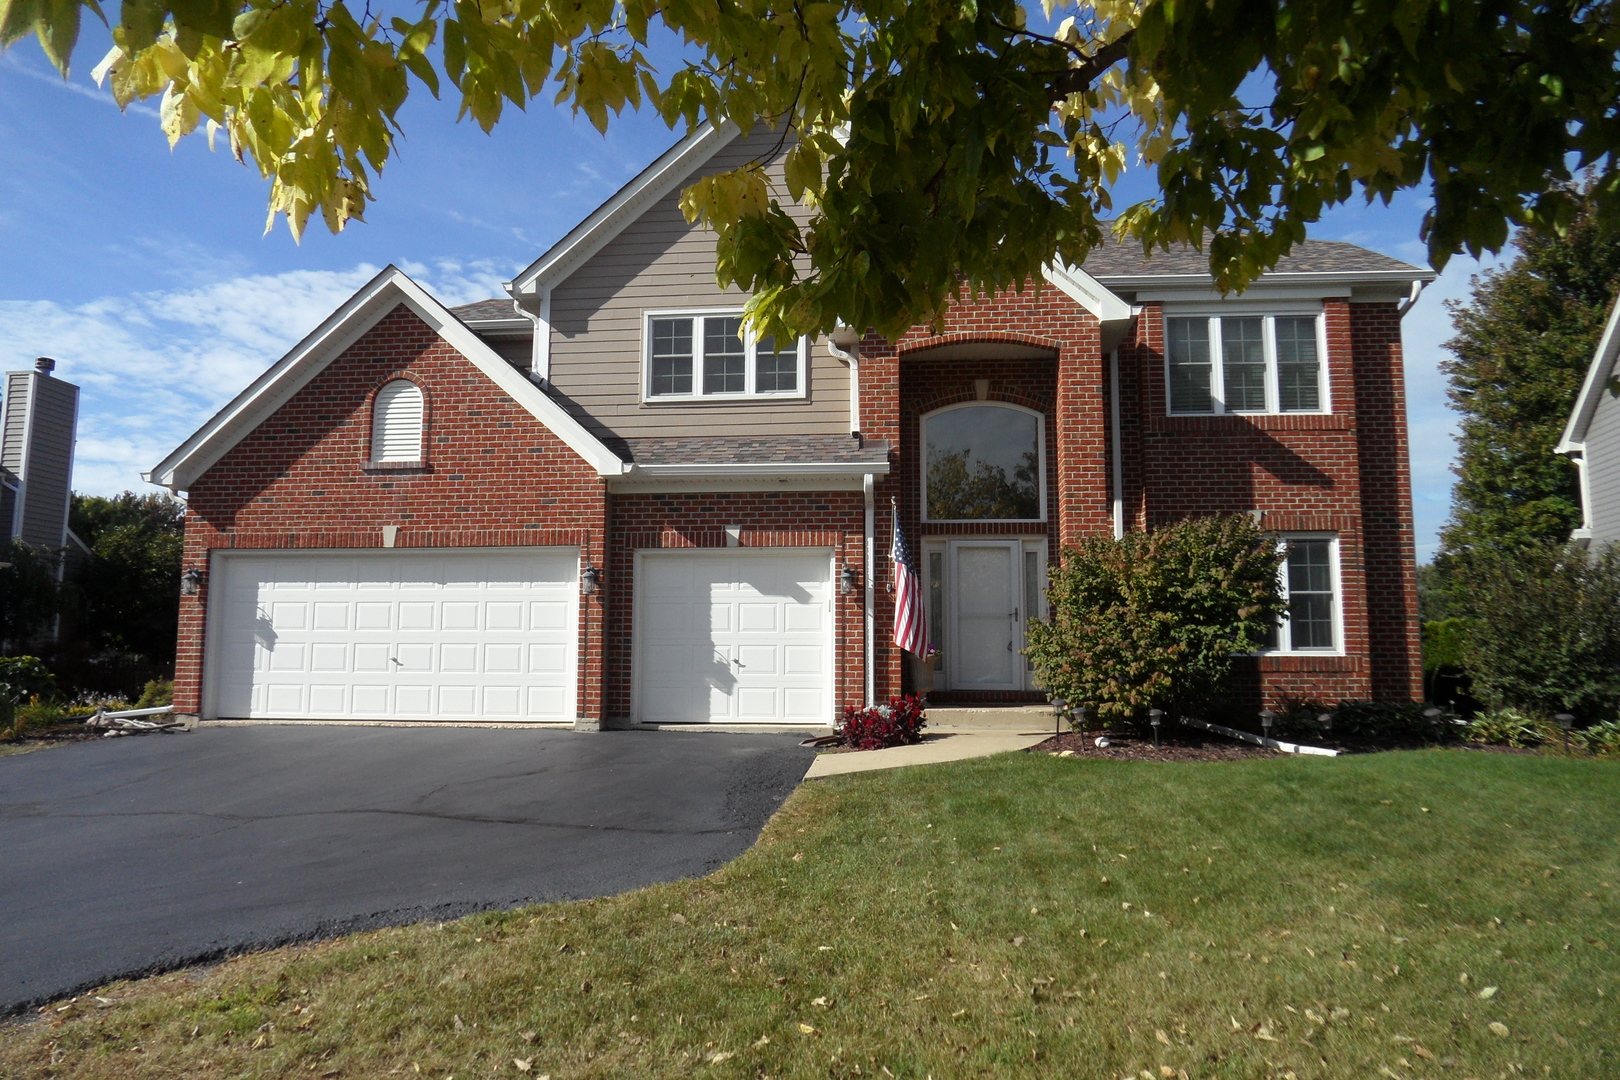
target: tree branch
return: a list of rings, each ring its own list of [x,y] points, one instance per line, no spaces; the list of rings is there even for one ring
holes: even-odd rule
[[[1050,99],[1054,105],[1072,94],[1084,91],[1110,67],[1127,57],[1131,40],[1135,32],[1134,27],[1102,47],[1078,66],[1070,68],[1054,80],[1049,89]]]

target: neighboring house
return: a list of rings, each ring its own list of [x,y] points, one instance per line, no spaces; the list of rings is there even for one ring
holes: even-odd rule
[[[0,404],[0,541],[15,540],[54,552],[83,552],[83,545],[68,527],[79,388],[52,376],[56,361],[41,357],[32,370],[7,372]]]
[[[1577,467],[1583,514],[1582,526],[1572,531],[1571,540],[1601,548],[1620,539],[1620,401],[1616,395],[1616,365],[1620,358],[1620,301],[1617,301],[1600,339],[1566,428],[1555,452],[1569,455]]]
[[[932,701],[1040,701],[1022,650],[1025,619],[1042,611],[1045,568],[1065,544],[1200,514],[1251,512],[1287,546],[1292,620],[1241,675],[1249,698],[1410,698],[1421,690],[1400,332],[1403,308],[1432,273],[1346,244],[1309,241],[1241,297],[1221,298],[1196,252],[1143,257],[1117,245],[1095,253],[1084,269],[1055,267],[1024,291],[954,307],[941,334],[920,327],[892,341],[855,333],[801,342],[750,341],[740,328],[743,294],[715,286],[713,234],[681,217],[678,191],[695,177],[760,159],[780,173],[777,136],[702,128],[668,152],[508,284],[510,296],[448,310],[396,268],[386,269],[147,476],[188,496],[186,566],[201,573],[201,589],[182,599],[176,705],[209,717],[465,719],[616,724],[674,722],[830,723],[843,705],[902,693],[918,674],[892,644],[891,506],[916,550],[941,661]]]

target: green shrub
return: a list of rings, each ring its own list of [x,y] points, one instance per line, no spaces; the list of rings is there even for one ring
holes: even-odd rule
[[[1027,652],[1044,687],[1073,705],[1089,707],[1103,721],[1128,718],[1152,706],[1192,713],[1217,693],[1236,656],[1261,648],[1286,608],[1279,594],[1280,555],[1275,542],[1245,516],[1192,519],[1116,539],[1093,537],[1064,552],[1061,566],[1050,572],[1049,619],[1029,622]]]
[[[174,683],[172,679],[158,679],[147,682],[140,697],[134,704],[133,708],[151,708],[173,704]]]
[[[1433,706],[1425,702],[1379,702],[1351,699],[1341,701],[1330,707],[1312,699],[1285,699],[1273,726],[1273,734],[1279,738],[1305,742],[1315,739],[1384,745],[1455,742],[1464,730],[1452,715],[1443,711],[1437,716],[1427,715]],[[1241,726],[1250,730],[1259,731],[1259,720],[1249,720]],[[1325,726],[1319,718],[1324,714],[1331,714],[1331,727]]]
[[[1463,664],[1473,676],[1472,694],[1496,709],[1513,708],[1527,714],[1550,715],[1567,711],[1581,718],[1613,715],[1620,707],[1620,554],[1610,547],[1592,556],[1576,545],[1529,548],[1515,552],[1476,551],[1462,573],[1468,617]]]
[[[14,706],[23,704],[35,698],[52,698],[55,692],[55,679],[39,658],[31,656],[0,657],[0,696]]]
[[[1548,741],[1548,727],[1557,730],[1545,721],[1510,708],[1504,708],[1479,713],[1466,727],[1466,737],[1469,741],[1492,745],[1519,747],[1534,747]]]
[[[1620,721],[1610,720],[1592,726],[1573,734],[1587,752],[1598,755],[1620,755]]]

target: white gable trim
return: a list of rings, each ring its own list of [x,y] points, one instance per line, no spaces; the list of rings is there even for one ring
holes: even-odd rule
[[[1561,440],[1555,449],[1557,453],[1580,453],[1584,451],[1584,445],[1590,424],[1620,356],[1620,301],[1617,301],[1607,322]]]
[[[503,359],[449,311],[398,268],[389,265],[159,464],[142,478],[172,491],[184,490],[269,417],[401,302],[468,360],[604,476],[615,476],[625,471],[625,463],[585,429],[575,418]]]
[[[1045,278],[1098,319],[1102,326],[1102,343],[1104,353],[1116,347],[1126,335],[1133,315],[1132,306],[1120,298],[1083,269],[1053,262],[1045,267],[1043,273]]]
[[[729,121],[718,127],[705,122],[612,196],[554,246],[506,285],[514,298],[546,294],[598,252],[653,205],[687,181],[691,175],[740,134],[740,129]]]

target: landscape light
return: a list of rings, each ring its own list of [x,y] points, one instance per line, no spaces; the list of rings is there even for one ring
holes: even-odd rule
[[[1278,716],[1274,711],[1267,709],[1260,712],[1260,718],[1265,735],[1269,738],[1273,726]]]
[[[1050,702],[1054,710],[1055,722],[1055,733],[1061,733],[1061,726],[1068,709],[1068,703],[1065,698],[1057,697],[1051,697]]]
[[[1154,740],[1156,750],[1160,747],[1159,735],[1164,713],[1162,709],[1155,708],[1149,710],[1149,717],[1150,723],[1153,729]]]
[[[1554,720],[1563,733],[1564,746],[1566,754],[1568,753],[1570,748],[1569,739],[1569,734],[1574,722],[1575,717],[1571,714],[1567,713],[1559,713],[1554,716]]]
[[[1330,733],[1332,729],[1333,714],[1330,712],[1324,712],[1317,717],[1318,721],[1326,733]]]

